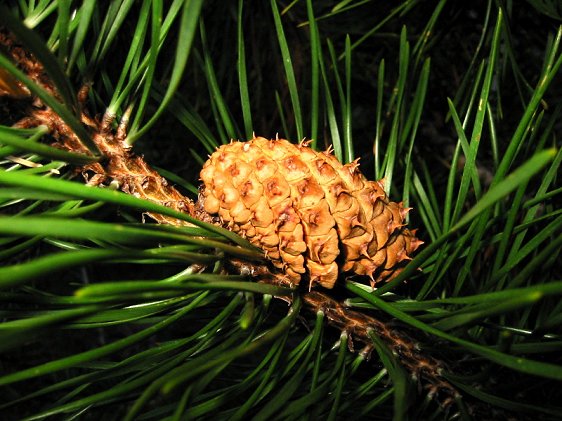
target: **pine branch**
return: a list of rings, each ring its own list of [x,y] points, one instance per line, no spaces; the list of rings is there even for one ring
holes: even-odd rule
[[[562,33],[557,15],[526,1],[514,9],[492,0],[474,6],[440,0],[427,9],[427,2],[409,1],[397,6],[362,1],[315,3],[309,0],[282,5],[274,0],[264,10],[241,0],[238,5],[196,1],[162,3],[123,0],[107,3],[88,0],[81,2],[14,2],[10,10],[1,5],[0,23],[13,30],[23,47],[4,31],[0,59],[0,165],[0,260],[0,352],[0,384],[7,396],[0,409],[33,416],[110,416],[127,411],[127,417],[298,418],[373,417],[403,419],[410,413],[427,419],[454,418],[560,418],[561,294],[559,259],[562,248],[559,173],[562,160],[558,82]],[[316,146],[332,144],[341,162],[361,155],[362,171],[388,176],[386,190],[400,193],[426,245],[394,280],[374,289],[345,278],[333,291],[294,289],[292,280],[273,269],[247,240],[225,229],[169,181],[198,192],[188,181],[146,164],[164,158],[164,166],[188,173],[188,180],[219,143],[241,134],[236,122],[243,121],[245,133],[284,129],[287,139],[310,127]],[[158,130],[145,159],[129,147],[135,139],[146,138],[150,126]],[[292,328],[298,319],[312,326],[308,333]],[[340,330],[339,343],[328,351],[325,344]],[[139,224],[139,212],[160,223]],[[418,382],[418,394],[412,393],[412,376]],[[85,183],[64,181],[81,175]],[[304,309],[314,317],[299,318]]]
[[[207,214],[201,204],[195,203],[183,195],[170,183],[147,164],[143,158],[133,153],[130,146],[125,142],[126,126],[122,123],[114,132],[111,119],[105,116],[100,119],[90,118],[82,99],[81,121],[87,127],[95,144],[102,156],[93,163],[75,167],[74,172],[81,173],[88,186],[115,186],[125,193],[160,204],[203,221],[220,224],[220,220]],[[443,405],[448,407],[459,393],[442,375],[445,364],[421,351],[419,344],[407,335],[389,327],[386,323],[366,314],[348,309],[324,292],[301,288],[297,293],[302,296],[303,303],[312,314],[322,312],[330,325],[348,334],[350,351],[354,351],[353,340],[361,342],[366,346],[364,353],[368,357],[373,346],[373,334],[381,338],[398,358],[414,379],[423,380],[429,390],[429,395],[434,397]],[[33,106],[27,109],[27,115],[13,125],[25,129],[45,126],[54,140],[52,146],[77,154],[89,154],[87,150],[73,131],[57,113],[39,100],[33,99]],[[33,81],[49,92],[56,93],[56,89],[38,61],[29,53],[25,53],[25,60],[21,60],[22,50],[10,36],[5,36],[3,45]],[[228,264],[240,274],[250,275],[258,281],[292,288],[292,282],[281,272],[271,267],[233,260]],[[159,224],[184,225],[183,221],[153,212],[145,213]],[[86,85],[80,92],[80,98],[87,98]],[[14,100],[18,99],[16,95],[10,95]],[[293,299],[284,298],[292,303]]]

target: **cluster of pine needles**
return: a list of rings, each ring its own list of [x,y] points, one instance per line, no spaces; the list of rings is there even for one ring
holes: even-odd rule
[[[89,419],[166,420],[203,419],[562,419],[562,221],[560,176],[562,123],[562,9],[556,0],[456,2],[449,0],[234,1],[84,0],[13,0],[0,5],[0,412],[2,419]],[[208,154],[232,139],[248,140],[254,135],[311,141],[310,146],[322,150],[330,146],[342,164],[360,158],[362,172],[370,179],[383,179],[389,197],[411,208],[409,223],[425,243],[398,277],[374,290],[364,278],[341,276],[334,290],[297,291],[272,280],[262,253],[241,237],[215,225],[197,213],[198,173]]]

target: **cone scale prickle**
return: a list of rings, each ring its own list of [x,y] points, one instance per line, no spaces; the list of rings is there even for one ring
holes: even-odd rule
[[[205,164],[200,175],[203,184],[200,200],[206,212],[219,217],[225,227],[240,234],[262,249],[275,267],[283,271],[296,286],[303,278],[308,280],[310,289],[317,283],[326,288],[333,288],[340,273],[369,276],[372,284],[389,280],[396,276],[415,250],[422,242],[415,237],[415,232],[405,228],[405,217],[409,209],[388,199],[380,182],[367,180],[359,170],[357,160],[343,166],[330,151],[318,152],[310,148],[306,142],[297,145],[283,139],[269,140],[262,137],[256,137],[246,142],[232,142],[217,149]]]

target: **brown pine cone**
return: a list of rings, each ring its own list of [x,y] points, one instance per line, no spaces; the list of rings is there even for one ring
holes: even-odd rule
[[[317,152],[307,146],[306,141],[297,146],[284,139],[273,140],[257,137],[246,142],[233,142],[217,149],[205,164],[200,175],[204,185],[200,198],[206,212],[219,216],[224,226],[246,238],[264,251],[275,267],[282,270],[297,285],[303,277],[308,277],[311,287],[318,283],[327,288],[333,287],[340,273],[346,272],[369,276],[372,284],[392,279],[422,242],[415,237],[415,232],[404,228],[404,219],[409,209],[388,199],[380,182],[368,181],[359,171],[357,161],[343,166],[330,151]]]

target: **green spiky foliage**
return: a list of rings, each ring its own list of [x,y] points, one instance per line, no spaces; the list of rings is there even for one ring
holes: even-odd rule
[[[400,2],[364,1],[204,1],[198,0],[31,1],[8,1],[0,10],[0,27],[14,34],[23,49],[42,64],[58,95],[43,89],[13,63],[4,47],[0,59],[4,80],[18,80],[60,116],[84,144],[84,152],[62,151],[44,127],[13,127],[35,104],[15,88],[1,99],[0,132],[0,411],[5,419],[348,419],[501,419],[505,418],[554,419],[562,417],[562,304],[560,178],[562,15],[558,2],[545,0],[464,2],[415,0]],[[295,291],[232,272],[228,260],[261,261],[261,254],[238,236],[156,203],[117,191],[115,185],[87,186],[75,169],[102,158],[79,114],[81,108],[99,120],[105,115],[115,131],[126,127],[125,141],[189,197],[196,198],[199,167],[218,144],[257,135],[311,140],[318,149],[331,145],[342,163],[361,157],[361,170],[370,178],[384,178],[389,196],[414,208],[409,221],[425,244],[397,279],[373,291],[362,278],[340,279],[340,287],[330,293],[342,306],[372,317],[416,340],[425,354],[443,362],[442,376],[457,392],[447,395],[423,383],[423,373],[405,370],[400,354],[371,332],[371,352],[350,352],[353,335],[330,326],[326,311],[309,312],[301,297],[306,291]],[[181,227],[152,223],[145,213],[162,214],[195,224]],[[89,85],[84,103],[78,103],[78,90]]]

